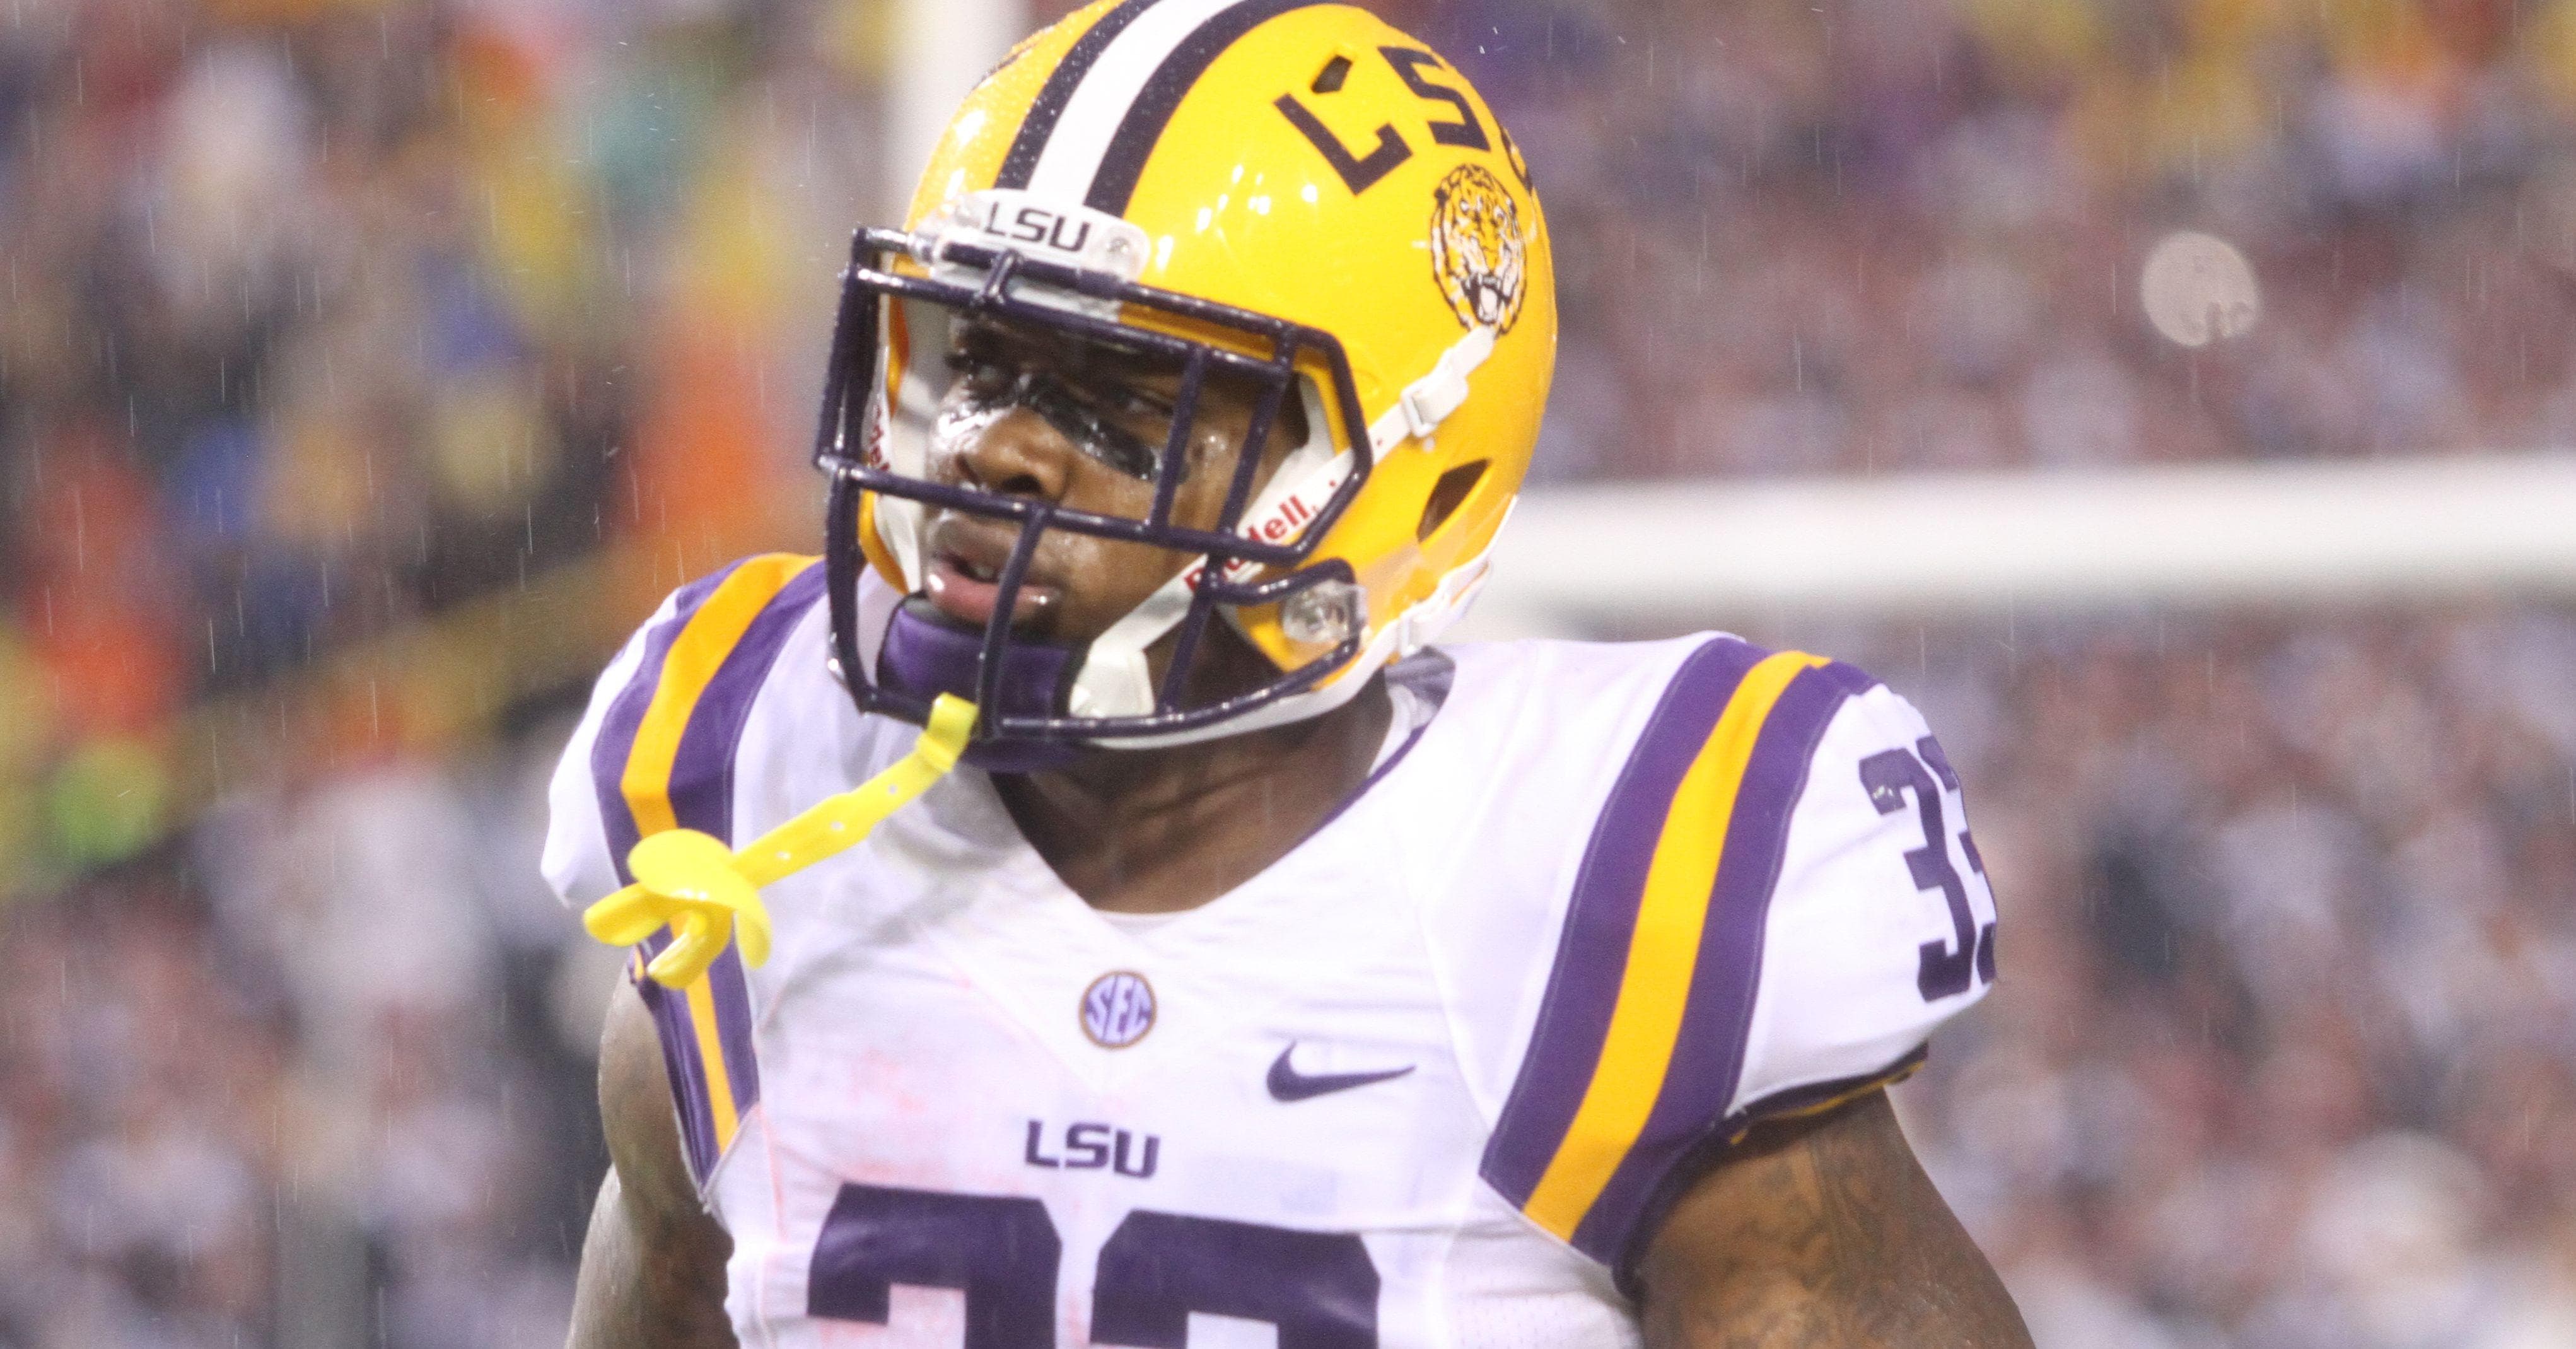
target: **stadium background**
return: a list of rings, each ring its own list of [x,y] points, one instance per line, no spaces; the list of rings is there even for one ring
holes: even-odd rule
[[[2001,988],[1897,1095],[1918,1147],[2051,1346],[2536,1346],[2576,1344],[2576,622],[2566,564],[2303,582],[2240,556],[2229,587],[2094,580],[2026,603],[2012,586],[1900,584],[2004,546],[2018,489],[2112,507],[2177,481],[2268,484],[2262,525],[2172,547],[2227,552],[2254,535],[2353,548],[2437,532],[2471,553],[2521,489],[2444,487],[2533,466],[2576,439],[2576,12],[2570,0],[1406,0],[1381,6],[1473,74],[1529,152],[1556,232],[1567,335],[1527,527],[1583,582],[1515,602],[1506,570],[1485,629],[1635,634],[1718,624],[1855,658],[1925,705],[1965,775],[2005,916]],[[804,453],[837,252],[855,220],[886,218],[929,107],[1035,17],[998,0],[12,0],[0,22],[0,1256],[0,1346],[554,1345],[600,1152],[589,1092],[591,1039],[610,970],[535,877],[543,776],[596,664],[664,589],[743,550],[811,547],[819,531]],[[2230,240],[2260,280],[2250,331],[2187,348],[2141,318],[2141,267],[2155,241],[2185,226]],[[1708,510],[1707,549],[1644,553],[1549,509],[1611,499]],[[2337,471],[2420,489],[2420,520],[2359,532],[2328,508]],[[1889,528],[1833,547],[1841,579],[1800,590],[1798,552],[1870,492]],[[1773,529],[1786,578],[1719,558],[1729,520]]]

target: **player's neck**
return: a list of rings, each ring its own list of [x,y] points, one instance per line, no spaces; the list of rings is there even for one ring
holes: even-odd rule
[[[1197,907],[1235,888],[1279,860],[1364,784],[1387,734],[1394,710],[1382,681],[1374,680],[1359,697],[1331,713],[1282,727],[1156,751],[1102,751],[1063,771],[996,778],[996,786],[1022,833],[1068,887],[1097,909],[1135,913],[1175,912]]]

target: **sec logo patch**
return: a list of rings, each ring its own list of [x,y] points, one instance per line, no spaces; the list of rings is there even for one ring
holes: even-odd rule
[[[1109,1049],[1125,1048],[1144,1038],[1156,1020],[1156,1000],[1150,985],[1140,974],[1118,970],[1101,976],[1088,987],[1081,1001],[1081,1020],[1087,1036],[1096,1044]]]

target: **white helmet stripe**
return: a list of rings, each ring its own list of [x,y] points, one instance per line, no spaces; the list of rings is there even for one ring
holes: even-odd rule
[[[1033,193],[1123,216],[1144,166],[1172,115],[1209,65],[1239,38],[1278,14],[1331,0],[1161,0],[1135,15],[1098,55],[1065,102],[1026,185]]]
[[[1153,7],[1157,0],[1125,0],[1100,18],[1079,37],[1050,74],[1026,114],[993,184],[996,188],[1027,189],[1037,161],[1052,136],[1071,94],[1089,74],[1102,52],[1140,15]]]
[[[1166,58],[1214,15],[1246,0],[1161,0],[1134,17],[1092,63],[1066,103],[1027,183],[1031,193],[1069,203],[1083,200],[1120,123]]]
[[[1214,15],[1172,51],[1145,83],[1106,146],[1084,200],[1088,207],[1123,217],[1146,166],[1177,109],[1215,61],[1244,36],[1271,19],[1292,10],[1325,3],[1330,0],[1244,0]]]

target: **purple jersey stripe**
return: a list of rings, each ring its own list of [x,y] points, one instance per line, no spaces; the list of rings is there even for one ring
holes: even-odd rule
[[[1907,1079],[1926,1062],[1929,1046],[1919,1046],[1880,1071],[1788,1089],[1756,1101],[1710,1132],[1667,1171],[1637,1223],[1623,1260],[1613,1268],[1614,1282],[1630,1300],[1642,1303],[1647,1293],[1636,1271],[1649,1235],[1658,1230],[1674,1205],[1723,1157],[1724,1148],[1764,1121],[1826,1111]]]
[[[1840,661],[1831,661],[1819,668],[1819,673],[1830,679],[1847,694],[1857,697],[1879,686],[1880,681],[1857,667]]]
[[[741,565],[739,561],[684,587],[676,594],[673,615],[646,634],[643,657],[625,687],[617,694],[604,717],[591,754],[591,768],[610,855],[621,885],[633,883],[625,861],[641,835],[621,785],[637,734],[657,690],[669,650],[701,605]]]
[[[1482,1177],[1516,1207],[1526,1204],[1566,1135],[1593,1077],[1614,1010],[1648,871],[1673,798],[1747,671],[1770,653],[1736,639],[1720,637],[1702,645],[1685,658],[1663,695],[1611,790],[1577,873],[1556,960],[1518,1077],[1482,1159]]]
[[[641,974],[639,966],[633,981],[654,1020],[691,1174],[702,1182],[709,1176],[721,1153],[710,1095],[685,993],[665,987]],[[649,937],[640,947],[645,963],[670,945],[667,930]]]
[[[791,633],[823,595],[825,571],[819,561],[796,574],[750,624],[697,699],[681,738],[667,791],[677,823],[733,844],[734,758],[754,700]],[[760,1096],[758,1068],[753,1046],[748,989],[738,949],[729,945],[707,972],[736,1117],[748,1112]]]
[[[711,992],[718,1034],[737,1121],[748,1113],[760,1098],[758,1063],[752,1032],[753,1019],[745,971],[738,945],[729,945],[708,968],[706,987]]]
[[[692,703],[666,791],[677,823],[732,841],[732,759],[752,702],[793,628],[822,595],[823,569],[818,564],[799,572],[760,612]],[[632,882],[624,861],[641,834],[622,784],[636,738],[659,690],[669,651],[705,603],[743,564],[739,561],[680,590],[671,615],[647,633],[642,661],[605,716],[590,761],[610,851],[621,882]],[[710,1075],[687,995],[638,976],[636,983],[655,1020],[692,1170],[703,1181],[723,1149],[710,1094]],[[735,1119],[758,1101],[760,1090],[747,983],[738,951],[728,947],[710,968],[703,986],[712,1004]],[[669,945],[666,931],[648,940],[642,948],[646,961]]]
[[[824,594],[824,570],[819,561],[794,575],[751,623],[696,700],[683,731],[666,792],[675,818],[682,827],[700,830],[732,845],[733,762],[752,704],[791,632]]]
[[[1768,909],[1785,853],[1790,823],[1821,737],[1849,695],[1854,671],[1821,667],[1802,671],[1790,681],[1756,735],[1727,831],[1673,1059],[1646,1125],[1573,1235],[1577,1249],[1616,1265],[1665,1175],[1691,1148],[1724,1122],[1740,1076],[1757,985]]]

